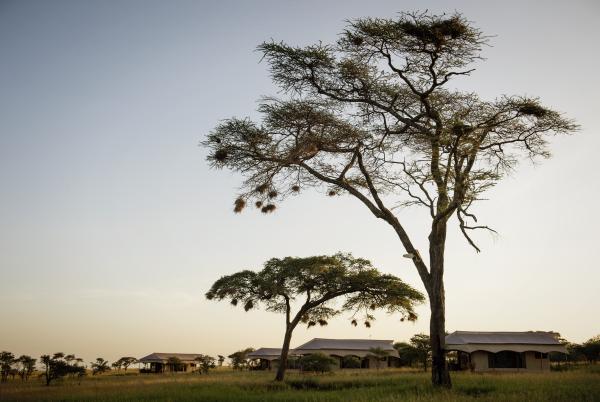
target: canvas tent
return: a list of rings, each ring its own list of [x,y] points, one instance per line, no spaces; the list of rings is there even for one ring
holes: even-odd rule
[[[520,332],[493,332],[471,331],[456,331],[446,336],[446,350],[457,352],[457,360],[453,367],[460,370],[470,369],[474,371],[546,371],[550,369],[550,364],[548,356],[549,352],[557,352],[566,353],[565,346],[558,341],[558,334],[553,332],[534,331]]]
[[[398,362],[398,353],[393,347],[393,340],[350,339],[334,339],[316,338],[289,351],[290,360],[290,364],[289,368],[297,368],[296,358],[305,355],[317,353],[322,353],[335,358],[338,361],[337,368],[344,368],[344,357],[349,356],[354,356],[360,360],[362,368],[371,368],[396,366]],[[260,359],[260,368],[269,369],[277,366],[281,350],[277,348],[261,348],[247,355],[249,358]],[[378,361],[371,353],[371,348],[380,348],[384,350],[388,353],[384,360]]]
[[[173,372],[184,371],[193,371],[194,368],[198,366],[198,362],[194,360],[202,354],[176,353],[153,353],[137,360],[144,367],[139,370],[145,372],[159,373],[167,371]]]

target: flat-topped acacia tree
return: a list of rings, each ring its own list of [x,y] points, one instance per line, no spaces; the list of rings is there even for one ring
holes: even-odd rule
[[[270,259],[264,264],[264,268],[258,272],[247,270],[223,277],[216,281],[206,295],[209,300],[221,300],[228,299],[234,305],[242,304],[246,312],[263,304],[266,310],[285,314],[286,328],[277,372],[275,380],[280,381],[284,379],[291,339],[294,330],[301,321],[310,327],[316,325],[327,325],[327,320],[344,312],[353,312],[353,316],[361,314],[367,327],[374,318],[372,312],[379,309],[401,314],[401,319],[416,320],[414,305],[424,300],[424,296],[395,276],[381,273],[367,260],[340,253],[333,256],[318,256],[303,258]],[[353,318],[352,324],[357,326],[357,319]],[[293,313],[294,305],[299,307]]]
[[[571,133],[578,128],[575,123],[541,104],[537,98],[504,95],[492,101],[481,100],[476,94],[458,91],[447,86],[454,78],[468,76],[474,69],[469,65],[480,58],[480,50],[488,39],[461,15],[433,15],[426,13],[402,13],[395,19],[365,18],[351,21],[336,43],[297,47],[275,42],[264,43],[258,47],[269,64],[273,80],[288,97],[284,99],[265,98],[259,107],[263,120],[260,124],[247,119],[231,118],[219,124],[202,143],[211,150],[208,159],[213,166],[240,172],[245,178],[233,210],[239,213],[250,200],[265,213],[273,212],[278,201],[307,188],[321,188],[331,195],[346,194],[353,196],[370,210],[374,216],[389,224],[416,268],[429,297],[433,384],[451,387],[445,355],[445,328],[444,255],[448,222],[452,216],[469,244],[479,251],[470,234],[474,229],[490,229],[479,223],[472,209],[485,190],[493,186],[523,158],[548,157],[547,142],[551,135]],[[430,226],[428,259],[421,256],[402,223],[402,207],[423,206],[431,218],[423,224]]]

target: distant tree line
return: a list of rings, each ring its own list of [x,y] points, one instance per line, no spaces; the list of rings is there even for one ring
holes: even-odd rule
[[[22,355],[17,358],[11,353],[3,350],[0,354],[0,381],[5,382],[7,381],[9,376],[14,379],[17,375],[24,381],[28,380],[34,371],[35,369],[36,359],[33,358],[27,355]]]
[[[554,362],[564,362],[573,363],[586,362],[592,364],[596,364],[600,359],[600,335],[597,335],[580,344],[568,342],[567,340],[561,338],[561,343],[563,343],[567,350],[567,354],[558,353],[554,352],[549,355],[550,360]]]
[[[38,378],[42,379],[48,387],[52,382],[66,378],[73,378],[80,379],[87,375],[87,368],[83,363],[83,359],[75,356],[74,354],[67,354],[60,352],[40,356],[39,360],[27,355],[22,355],[16,358],[13,353],[4,350],[0,354],[0,382],[6,382],[9,378],[14,379],[18,376],[23,381],[28,381],[35,372]],[[93,375],[101,374],[111,370],[111,365],[107,360],[99,357],[95,361],[90,363],[90,368]],[[126,370],[133,363],[138,360],[133,357],[122,357],[112,364],[112,367],[118,370],[122,368]]]

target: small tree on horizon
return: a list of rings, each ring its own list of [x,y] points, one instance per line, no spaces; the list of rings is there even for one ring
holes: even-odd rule
[[[589,363],[596,364],[597,361],[600,360],[600,335],[591,338],[583,343],[579,348],[580,353],[582,354]]]
[[[406,342],[398,342],[394,344],[394,347],[398,352],[401,367],[402,366],[406,366],[410,367],[413,365],[414,361],[418,360],[418,354],[416,350],[413,346]]]
[[[420,333],[422,334],[416,334],[410,338],[410,344],[414,349],[417,360],[421,363],[423,367],[423,371],[428,371],[428,363],[431,358],[431,344],[429,335]]]
[[[11,372],[13,364],[16,362],[14,354],[10,352],[6,351],[2,351],[0,354],[0,382],[6,382]]]
[[[102,374],[111,370],[110,366],[108,361],[104,359],[99,357],[93,362],[91,362],[92,374],[93,375]]]
[[[327,325],[329,319],[347,311],[363,314],[364,323],[367,327],[374,318],[371,312],[378,309],[383,309],[390,313],[401,313],[401,319],[416,320],[417,316],[413,309],[414,305],[425,300],[422,294],[394,276],[381,273],[371,265],[370,261],[339,253],[333,256],[320,256],[301,258],[270,259],[264,265],[263,270],[256,272],[247,270],[223,277],[215,282],[205,296],[210,300],[219,300],[229,299],[233,305],[243,304],[245,312],[264,304],[267,311],[285,314],[285,333],[275,381],[282,381],[285,373],[293,331],[300,322],[306,323],[308,327],[319,325]],[[291,311],[294,303],[300,304],[295,314]],[[342,304],[338,307],[332,304],[338,301]],[[353,319],[352,324],[357,326],[357,320]]]
[[[112,367],[117,369],[119,371],[122,367],[126,372],[130,365],[136,362],[138,360],[134,357],[129,357],[125,356],[120,358],[112,364]]]
[[[35,370],[35,367],[37,359],[31,357],[27,355],[22,355],[16,359],[19,365],[18,373],[23,381],[27,381]]]
[[[242,370],[250,367],[250,361],[247,357],[247,355],[256,349],[249,347],[248,348],[235,352],[228,356],[231,361],[232,368],[235,370]]]
[[[225,360],[225,356],[221,355],[218,355],[218,366],[221,367],[222,367]]]
[[[215,358],[211,356],[202,354],[195,358],[195,361],[197,361],[199,365],[199,372],[203,374],[208,374],[210,369],[216,368],[215,363]]]
[[[61,379],[68,375],[75,375],[80,379],[86,375],[85,367],[77,365],[80,359],[74,359],[74,363],[71,363],[65,360],[65,354],[61,352],[58,352],[53,355],[42,355],[40,358],[40,362],[42,363],[43,369],[41,376],[45,379],[46,386],[50,386],[52,381]]]

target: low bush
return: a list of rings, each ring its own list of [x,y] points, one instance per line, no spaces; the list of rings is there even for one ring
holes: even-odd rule
[[[323,373],[332,371],[333,366],[337,364],[337,360],[327,355],[321,353],[317,353],[304,356],[300,359],[300,366],[302,371],[309,372],[314,372]]]

